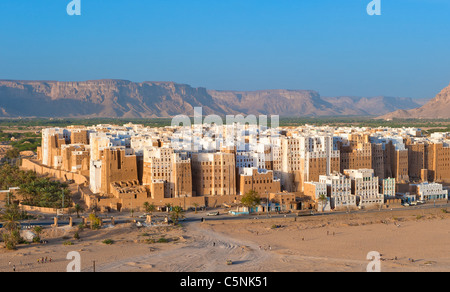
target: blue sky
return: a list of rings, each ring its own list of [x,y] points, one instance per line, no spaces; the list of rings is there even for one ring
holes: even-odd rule
[[[135,81],[173,81],[211,89],[242,90],[273,89],[310,89],[319,91],[323,96],[351,95],[360,96],[400,96],[418,98],[432,97],[450,83],[450,0],[382,0],[382,16],[368,16],[365,9],[370,0],[108,0],[82,0],[82,16],[67,16],[66,7],[70,0],[0,0],[0,79],[80,81],[85,80],[111,78]]]

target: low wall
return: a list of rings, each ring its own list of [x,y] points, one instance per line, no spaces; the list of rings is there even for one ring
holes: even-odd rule
[[[50,168],[28,159],[23,159],[22,162],[21,169],[26,170],[30,170],[42,175],[46,174],[54,177],[63,181],[72,180],[77,184],[88,184],[89,182],[88,178],[80,174]]]
[[[38,207],[25,205],[19,204],[19,207],[25,211],[30,211],[39,212],[45,214],[56,214],[57,212],[57,210],[63,210],[65,214],[67,214],[69,210],[69,208],[59,209],[52,208]]]

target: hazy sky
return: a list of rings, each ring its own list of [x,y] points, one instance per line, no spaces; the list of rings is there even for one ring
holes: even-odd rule
[[[419,98],[432,97],[450,83],[450,0],[382,0],[382,16],[369,16],[365,11],[370,0],[117,0],[82,0],[82,16],[67,16],[66,7],[70,0],[0,0],[0,79],[79,81],[110,78],[137,81],[172,81],[214,89],[241,90],[274,89],[311,89],[319,91],[323,96],[351,95],[364,96],[386,95]]]

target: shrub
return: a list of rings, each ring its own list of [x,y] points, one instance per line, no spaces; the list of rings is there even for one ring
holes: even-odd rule
[[[167,239],[162,237],[156,242],[161,243],[167,243],[170,241]]]
[[[112,245],[114,242],[114,241],[110,239],[107,239],[102,242],[103,243],[108,245]]]
[[[73,244],[73,242],[69,241],[65,241],[63,244],[63,245],[68,246],[74,245]]]

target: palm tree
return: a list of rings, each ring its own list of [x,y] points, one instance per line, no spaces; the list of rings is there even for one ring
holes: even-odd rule
[[[152,203],[151,205],[149,202],[145,202],[144,205],[145,212],[148,213],[152,214],[156,209],[156,206]]]
[[[199,205],[198,203],[193,203],[193,205],[195,209],[195,214],[197,214],[197,209]]]
[[[167,211],[167,213],[171,213],[170,212],[172,208],[172,204],[168,203],[166,204],[165,204]]]
[[[8,205],[6,209],[3,212],[2,218],[5,222],[4,227],[7,232],[3,234],[3,238],[5,245],[6,249],[12,250],[16,249],[16,245],[20,242],[20,234],[19,232],[20,228],[20,224],[18,221],[20,218],[20,212],[17,205]]]
[[[323,195],[320,195],[318,199],[319,199],[319,200],[322,204],[322,212],[324,212],[326,205],[326,201],[327,203],[328,199],[326,195],[322,194]]]
[[[80,218],[79,212],[80,213],[84,211],[84,209],[78,204],[77,203],[74,207],[75,211],[77,214],[77,218]]]
[[[4,228],[10,232],[20,229],[20,224],[18,221],[20,218],[20,212],[17,205],[13,204],[8,206],[7,207],[3,212],[3,214],[2,219],[5,221]]]
[[[171,218],[173,222],[174,225],[178,224],[179,220],[183,218],[184,218],[184,212],[181,206],[174,206],[172,209],[171,214]]]

